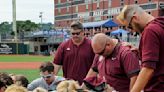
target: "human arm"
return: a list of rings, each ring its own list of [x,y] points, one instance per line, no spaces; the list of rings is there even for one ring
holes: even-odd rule
[[[86,78],[93,76],[97,76],[97,72],[96,72],[91,68],[86,76]],[[84,83],[83,82],[81,86],[83,89],[87,89]]]
[[[123,67],[124,70],[130,80],[129,87],[129,92],[130,90],[133,86],[135,82],[140,71],[139,59],[138,56],[127,47],[123,47],[123,49],[126,49],[121,53],[125,53],[121,55],[121,60]]]
[[[62,66],[63,62],[64,54],[64,44],[62,43],[58,48],[55,55],[53,62],[54,66],[54,74],[57,75]]]
[[[93,76],[97,76],[97,72],[94,71],[93,68],[91,68],[86,76],[86,78]]]
[[[62,66],[60,65],[54,64],[54,74],[57,75]]]
[[[39,79],[33,80],[30,84],[29,83],[27,87],[28,91],[32,91],[36,88],[39,87],[40,83],[40,79],[41,81],[40,77]]]
[[[97,54],[94,58],[93,63],[85,78],[92,77],[93,76],[97,76],[98,72],[97,65],[97,61],[98,57]],[[84,83],[84,81],[81,86],[83,89],[87,89],[87,88]]]
[[[151,77],[154,71],[154,69],[146,67],[143,67],[140,72],[136,81],[133,87],[130,92],[141,92],[141,90],[143,90],[146,85]]]
[[[129,86],[130,90],[131,90],[133,86],[134,85],[137,78],[137,76],[134,76],[130,78],[130,88]]]
[[[140,51],[142,52],[141,56],[142,54],[142,68],[136,81],[136,82],[131,90],[131,92],[139,92],[144,89],[145,89],[145,87],[148,83],[148,81],[151,81],[153,83],[155,83],[150,80],[152,79],[150,78],[157,72],[154,72],[155,68],[158,72],[157,67],[158,66],[159,68],[159,63],[160,57],[159,59],[160,55],[160,51],[161,45],[159,37],[160,34],[157,32],[159,31],[154,28],[153,29],[149,27],[147,28],[145,28],[140,41]],[[148,87],[150,87],[149,85]]]
[[[129,47],[131,51],[135,53],[139,58],[140,59],[141,59],[140,54],[139,48],[135,46],[128,42],[123,42],[121,43],[123,47],[124,46]]]

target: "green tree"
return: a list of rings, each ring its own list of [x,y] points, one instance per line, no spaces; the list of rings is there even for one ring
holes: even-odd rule
[[[12,30],[12,25],[8,22],[2,22],[0,25],[0,32],[1,34],[6,33],[10,33]]]
[[[28,20],[24,21],[19,21],[15,22],[17,23],[17,32],[19,33],[25,31],[25,32],[30,31],[34,31],[38,29],[39,28],[38,24],[35,23],[30,21],[31,20]]]

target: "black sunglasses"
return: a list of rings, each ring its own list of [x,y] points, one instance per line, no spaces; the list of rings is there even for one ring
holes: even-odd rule
[[[106,47],[107,41],[106,41],[104,49],[99,53],[96,54],[103,55],[104,54]]]
[[[75,33],[70,33],[73,35],[80,35],[81,32],[77,32]]]
[[[105,44],[105,48],[99,53],[96,54],[103,55],[105,51],[106,46]]]

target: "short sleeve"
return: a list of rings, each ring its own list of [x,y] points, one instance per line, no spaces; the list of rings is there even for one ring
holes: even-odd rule
[[[91,68],[94,70],[92,71],[98,72],[98,65],[99,55],[95,55]]]
[[[64,43],[62,43],[58,48],[55,54],[55,55],[53,63],[58,65],[62,65],[63,63],[64,49]]]
[[[128,77],[132,77],[133,76],[138,75],[138,74],[140,70],[139,59],[137,55],[133,52],[129,50],[124,53],[127,53],[123,55],[123,61],[122,59],[123,63],[124,71],[125,71]]]
[[[143,43],[142,48],[142,66],[147,67],[149,67],[155,69],[156,67],[156,62],[159,61],[159,53],[160,45],[158,33],[154,30],[149,28],[146,28],[143,34],[142,33],[142,37],[141,41],[142,39],[142,45]]]

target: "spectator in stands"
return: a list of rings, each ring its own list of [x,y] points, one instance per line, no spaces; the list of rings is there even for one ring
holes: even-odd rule
[[[131,89],[137,78],[137,76],[140,70],[139,61],[139,59],[136,54],[131,51],[129,47],[123,46],[122,45],[117,39],[113,39],[106,35],[102,33],[99,33],[94,36],[92,40],[92,46],[93,50],[96,55],[91,68],[86,78],[94,76],[99,76],[102,78],[104,77],[107,83],[108,84],[116,90],[120,92],[129,92],[130,88]]]
[[[41,87],[49,91],[55,90],[57,85],[60,81],[64,80],[64,78],[63,77],[55,76],[54,73],[54,65],[50,62],[46,62],[42,63],[39,69],[40,69],[40,73],[41,77],[34,80],[29,84],[27,88],[28,88],[29,91],[33,91],[35,88],[40,87]]]
[[[7,88],[5,91],[6,92],[28,92],[28,90],[24,87],[16,85],[11,85],[8,87]]]
[[[71,39],[68,40],[62,43],[58,48],[56,52],[54,60],[55,70],[55,74],[59,74],[58,73],[61,67],[62,67],[64,77],[70,79],[76,80],[77,81],[81,84],[83,81],[83,80],[87,74],[93,61],[94,57],[94,53],[91,46],[91,41],[84,36],[83,24],[78,21],[74,21],[71,25]]]

